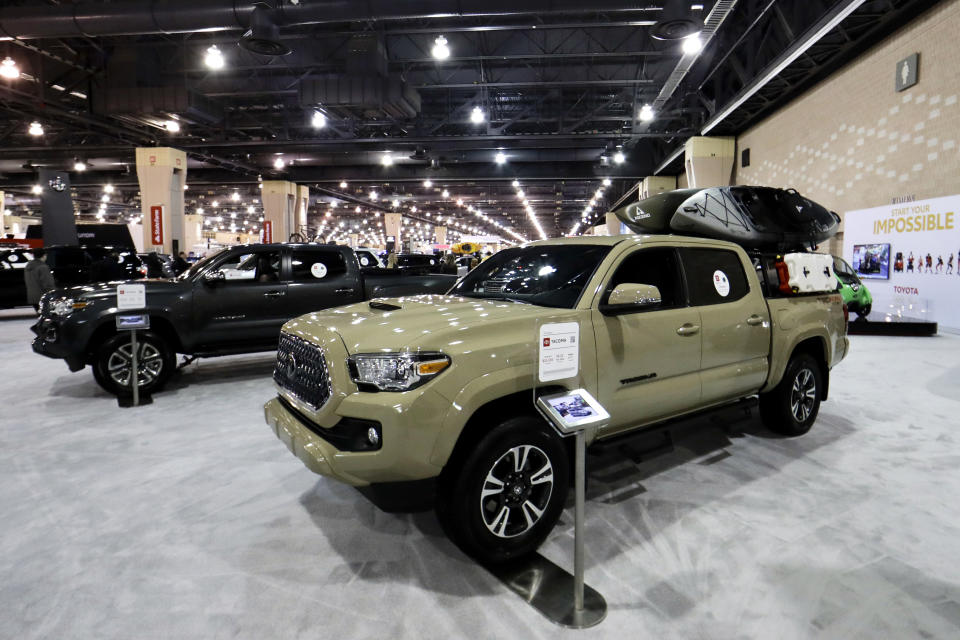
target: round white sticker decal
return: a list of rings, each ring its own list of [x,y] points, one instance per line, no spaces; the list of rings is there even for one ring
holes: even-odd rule
[[[322,263],[318,263],[311,264],[311,274],[316,278],[324,278],[327,274],[327,267]]]
[[[728,278],[724,272],[719,270],[716,270],[713,275],[713,284],[719,295],[725,297],[729,295],[730,289],[730,284]]]

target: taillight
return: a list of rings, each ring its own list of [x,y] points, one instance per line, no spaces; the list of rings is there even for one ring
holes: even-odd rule
[[[844,333],[847,334],[849,327],[849,309],[847,304],[844,302],[842,306],[843,310],[844,320],[845,324]]]

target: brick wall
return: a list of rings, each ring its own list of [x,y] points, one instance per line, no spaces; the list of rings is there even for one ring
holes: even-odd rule
[[[925,13],[762,122],[739,136],[734,183],[791,187],[839,213],[890,203],[893,198],[911,195],[923,199],[960,193],[960,0],[947,0]],[[894,77],[897,62],[914,52],[920,53],[918,83],[904,92],[895,92]],[[750,167],[740,167],[740,150],[750,148]],[[839,251],[839,238],[829,246],[831,251]]]

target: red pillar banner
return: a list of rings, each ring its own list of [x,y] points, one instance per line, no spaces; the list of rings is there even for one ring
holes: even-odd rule
[[[158,205],[150,207],[151,242],[152,245],[163,245],[164,240],[163,235],[163,213],[162,206]]]
[[[263,226],[263,243],[273,243],[272,234],[272,221],[264,221]]]

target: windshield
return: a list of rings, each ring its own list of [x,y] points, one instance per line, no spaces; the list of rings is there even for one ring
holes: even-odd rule
[[[853,284],[859,284],[859,279],[850,266],[843,260],[837,257],[834,257],[834,271],[839,280],[844,284],[850,285]]]
[[[478,298],[503,299],[556,308],[573,308],[597,267],[609,251],[610,247],[591,245],[543,245],[505,249],[482,263],[459,282],[450,293],[466,297]]]
[[[178,276],[175,278],[178,280],[187,280],[191,279],[205,269],[207,265],[209,265],[212,260],[224,252],[228,250],[228,248],[224,248],[197,261],[189,268]]]

